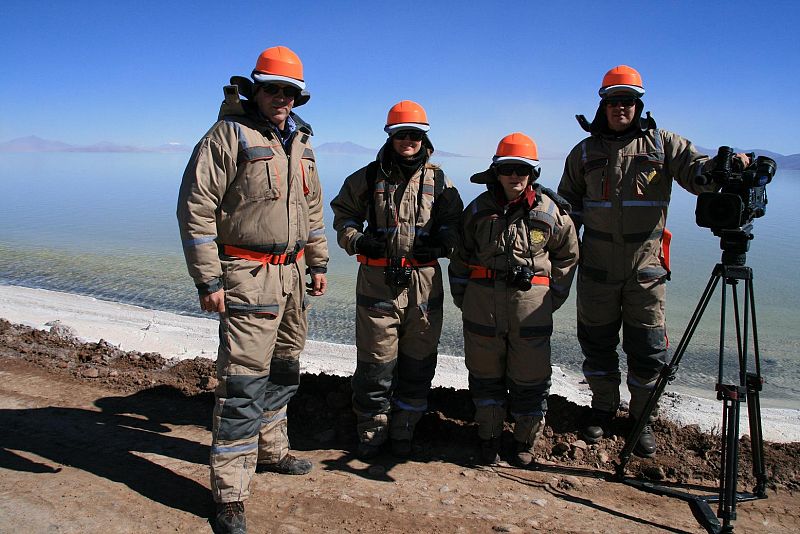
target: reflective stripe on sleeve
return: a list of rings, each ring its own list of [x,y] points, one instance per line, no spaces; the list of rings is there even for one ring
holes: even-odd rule
[[[212,236],[206,236],[186,239],[182,241],[183,246],[187,247],[192,246],[196,246],[207,243],[212,242],[218,237],[214,235]]]

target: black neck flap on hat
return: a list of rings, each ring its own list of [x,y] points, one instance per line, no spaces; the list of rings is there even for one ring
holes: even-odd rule
[[[646,117],[642,117],[643,107],[644,105],[642,99],[636,98],[636,110],[631,126],[622,132],[618,132],[611,129],[608,125],[605,110],[606,99],[601,100],[596,111],[593,121],[589,124],[584,115],[576,115],[576,118],[583,130],[593,135],[597,135],[606,139],[617,140],[624,140],[633,137],[639,133],[647,130],[656,128],[656,121],[651,117],[650,112],[646,112]]]

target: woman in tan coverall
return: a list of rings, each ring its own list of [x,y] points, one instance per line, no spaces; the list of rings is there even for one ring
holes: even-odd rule
[[[427,408],[427,398],[437,361],[437,349],[443,321],[443,287],[439,258],[449,256],[457,241],[458,221],[463,205],[457,191],[439,167],[429,162],[433,147],[427,136],[429,125],[424,109],[413,101],[402,101],[390,109],[384,130],[390,135],[376,160],[349,176],[331,205],[340,246],[358,260],[356,332],[357,366],[352,379],[353,407],[356,414],[359,442],[358,455],[365,459],[377,455],[386,438],[391,438],[392,453],[401,458],[412,453],[411,442],[415,426]]]
[[[566,299],[578,256],[578,243],[574,226],[568,215],[568,205],[553,192],[535,183],[539,175],[537,148],[533,140],[521,133],[512,133],[501,140],[490,168],[471,177],[471,182],[487,184],[487,190],[466,207],[462,219],[462,240],[450,264],[450,284],[455,303],[462,310],[466,364],[469,371],[469,386],[475,405],[482,460],[488,464],[499,462],[500,438],[508,408],[514,419],[515,463],[526,466],[532,462],[535,439],[541,433],[551,381],[550,344],[553,313]]]

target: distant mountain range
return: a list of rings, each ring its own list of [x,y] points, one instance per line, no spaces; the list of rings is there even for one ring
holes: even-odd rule
[[[343,142],[327,142],[315,147],[315,151],[320,153],[335,154],[360,155],[370,155],[375,156],[379,149],[365,147],[349,141]],[[434,154],[439,157],[468,157],[463,155],[444,151],[436,149]]]
[[[186,152],[190,151],[191,147],[178,143],[171,143],[150,147],[142,147],[116,144],[108,142],[100,142],[89,145],[74,145],[58,141],[45,139],[35,136],[27,136],[0,143],[0,152],[77,152],[100,153],[159,153]]]
[[[756,157],[761,156],[765,156],[774,159],[777,165],[778,170],[800,170],[800,154],[784,155],[764,149],[744,149],[736,147],[732,147],[735,153],[755,153]],[[696,145],[697,150],[712,157],[717,154],[718,149],[707,148]]]
[[[0,143],[0,153],[19,152],[35,153],[40,152],[70,152],[93,153],[188,153],[193,147],[179,143],[171,143],[155,146],[145,147],[125,145],[120,145],[108,142],[100,142],[89,145],[74,145],[59,141],[45,139],[35,136],[27,136]],[[327,154],[339,154],[373,156],[377,153],[378,149],[365,147],[349,141],[343,142],[326,142],[315,148],[317,152]],[[735,152],[754,152],[757,156],[762,155],[770,157],[776,161],[779,170],[800,170],[800,154],[783,155],[764,149],[742,149],[734,147]],[[435,154],[439,157],[468,157],[461,154],[453,153],[436,149]],[[718,150],[697,146],[698,151],[713,156]]]
[[[100,142],[89,145],[74,145],[59,141],[46,139],[35,136],[27,136],[0,143],[0,152],[74,152],[97,153],[155,153],[190,152],[193,147],[179,143],[171,143],[157,146],[147,147],[120,145],[108,142]],[[324,143],[316,148],[316,152],[334,154],[363,155],[375,155],[379,149],[369,148],[347,141]],[[436,155],[442,157],[466,157],[459,154],[437,150]]]
[[[315,152],[331,154],[364,155],[374,155],[377,153],[377,149],[373,149],[362,146],[352,142],[347,141],[345,142],[326,142],[314,148]]]

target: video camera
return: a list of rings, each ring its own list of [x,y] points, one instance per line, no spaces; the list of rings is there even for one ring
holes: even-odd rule
[[[698,178],[698,183],[704,185],[713,182],[722,185],[719,193],[703,193],[698,196],[695,213],[697,225],[711,229],[715,235],[720,235],[723,230],[738,230],[752,222],[754,218],[762,217],[765,213],[767,201],[766,186],[772,179],[776,171],[776,164],[773,159],[763,156],[755,158],[755,154],[748,154],[752,163],[744,169],[738,159],[733,159],[734,153],[733,149],[727,146],[721,146],[713,160],[714,164],[713,169]]]

